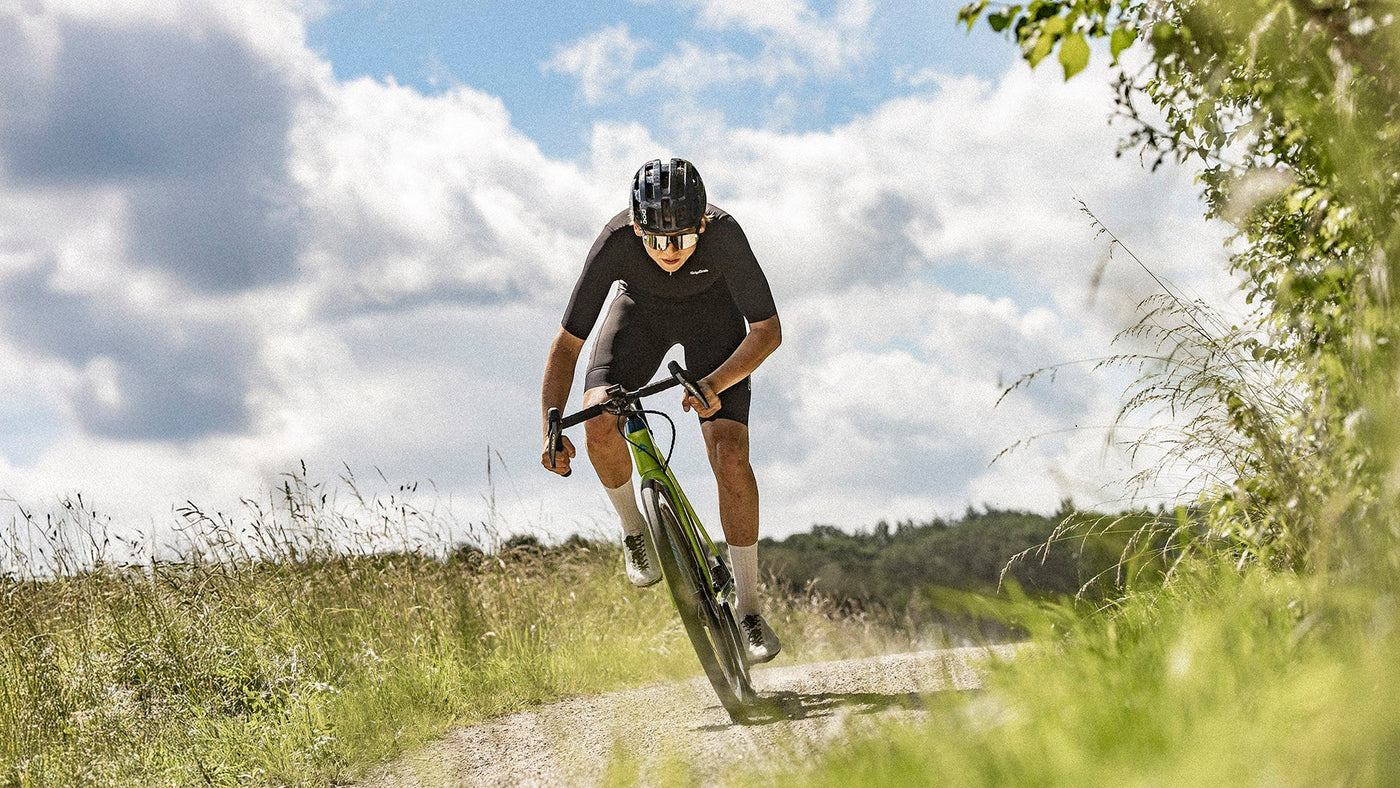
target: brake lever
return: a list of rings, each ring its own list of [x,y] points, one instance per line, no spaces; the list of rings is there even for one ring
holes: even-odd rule
[[[564,450],[561,426],[561,416],[558,408],[549,408],[547,416],[547,435],[549,462],[551,468],[555,467],[556,453]],[[571,469],[562,474],[566,477],[571,475]]]
[[[668,363],[668,370],[671,374],[682,386],[687,393],[702,404],[706,408],[711,407],[708,399],[700,389],[686,377],[686,372],[675,360]]]

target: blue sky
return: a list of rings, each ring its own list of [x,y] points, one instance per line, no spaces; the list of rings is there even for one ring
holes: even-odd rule
[[[391,79],[430,94],[462,83],[502,98],[516,126],[550,155],[575,158],[585,151],[592,124],[600,119],[655,123],[657,94],[611,95],[590,102],[579,95],[577,82],[550,65],[562,49],[599,31],[620,26],[649,43],[637,56],[643,64],[660,58],[669,44],[687,43],[710,52],[731,52],[743,58],[757,58],[771,42],[731,20],[696,21],[693,4],[623,0],[583,3],[488,0],[448,3],[389,0],[335,0],[307,28],[310,47],[325,54],[339,78]],[[899,0],[870,5],[868,23],[862,25],[863,54],[810,78],[767,85],[754,78],[737,85],[712,85],[699,92],[706,106],[719,109],[731,125],[763,126],[776,99],[786,95],[803,106],[782,124],[789,131],[813,131],[843,123],[908,90],[908,78],[927,69],[993,78],[1015,58],[1015,50],[982,28],[970,33],[955,21],[960,2]],[[830,19],[838,11],[838,2],[807,3],[813,16]]]
[[[697,162],[713,199],[741,222],[774,289],[785,342],[755,376],[753,459],[763,492],[764,534],[953,514],[984,504],[1050,510],[1064,497],[1108,505],[1124,501],[1125,452],[1104,435],[1125,380],[1084,366],[995,404],[1008,380],[1048,364],[1104,356],[1153,283],[1120,253],[1113,257],[1078,206],[1083,201],[1160,274],[1213,303],[1238,300],[1224,266],[1224,228],[1203,222],[1190,169],[1147,170],[1132,156],[1114,157],[1123,130],[1106,125],[1113,97],[1103,56],[1068,84],[1051,65],[1032,73],[996,35],[955,26],[956,3],[772,0],[439,3],[280,0],[33,0],[0,6],[0,491],[28,510],[45,512],[73,493],[155,544],[177,543],[175,510],[187,501],[235,516],[301,466],[331,486],[348,466],[375,497],[414,484],[467,530],[612,533],[611,514],[591,471],[560,481],[538,468],[538,388],[545,353],[595,233],[624,205],[632,172],[647,159],[680,154]],[[672,406],[680,431],[676,467],[693,483],[700,512],[715,520],[695,419]],[[992,463],[1002,449],[1035,434],[1045,437]]]

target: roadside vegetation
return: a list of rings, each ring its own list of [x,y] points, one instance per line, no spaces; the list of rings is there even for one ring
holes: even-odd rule
[[[1134,541],[1156,537],[1178,521],[1176,512],[1131,512],[1107,515],[1076,511],[1067,499],[1055,515],[990,508],[969,510],[959,519],[936,518],[926,521],[878,522],[874,527],[850,533],[831,526],[814,526],[811,531],[778,540],[762,539],[765,569],[780,586],[812,588],[861,610],[884,610],[904,627],[918,627],[921,615],[948,612],[940,599],[951,591],[994,595],[1011,586],[1032,596],[1077,595],[1099,597],[1119,587],[1122,554]]]
[[[407,521],[445,533],[453,525],[415,507],[412,496],[361,494],[351,478],[334,485],[348,502],[338,505],[334,489],[308,481],[302,470],[268,501],[236,519],[185,508],[189,552],[180,560],[98,565],[105,540],[121,535],[74,501],[43,518],[31,513],[6,543],[24,542],[17,530],[41,539],[29,574],[0,577],[0,785],[325,785],[346,782],[453,727],[559,699],[696,675],[699,665],[662,587],[637,590],[623,579],[618,545],[575,538],[549,548],[526,536],[491,545],[490,553],[464,542],[447,553],[377,549]],[[838,613],[828,601],[809,593],[776,596],[773,610],[789,651],[809,661],[912,648],[915,643],[866,616]]]
[[[921,722],[865,729],[820,752],[774,753],[779,770],[736,776],[733,785],[861,786],[1148,785],[1395,785],[1400,782],[1400,693],[1392,674],[1400,659],[1400,639],[1394,634],[1394,599],[1328,587],[1299,574],[1258,568],[1241,572],[1231,561],[1191,561],[1164,587],[1132,593],[1109,608],[1090,612],[1071,604],[1015,606],[1015,615],[1039,646],[993,668],[983,689],[954,698],[930,699]]]
[[[911,634],[941,631],[950,644],[962,645],[1023,640],[1031,633],[1002,611],[1009,598],[1054,600],[1075,596],[1082,600],[1101,600],[1119,595],[1128,578],[1160,577],[1181,549],[1166,541],[1186,512],[1125,512],[1111,515],[1076,511],[1068,499],[1054,515],[990,508],[968,509],[961,518],[877,524],[853,533],[822,525],[781,540],[762,540],[765,569],[774,588],[824,596],[843,612],[878,622],[882,627]],[[1138,557],[1123,562],[1128,552]]]
[[[970,30],[983,24],[1013,40],[1031,65],[1054,61],[1072,79],[1093,56],[1113,59],[1125,151],[1146,161],[1191,160],[1200,168],[1204,213],[1239,228],[1232,265],[1256,310],[1249,325],[1228,324],[1166,283],[1142,305],[1142,320],[1123,334],[1124,351],[1099,363],[1126,365],[1138,372],[1119,418],[1173,415],[1172,426],[1149,429],[1134,447],[1161,459],[1153,468],[1187,469],[1195,482],[1181,493],[1181,507],[1125,546],[1114,583],[1075,597],[985,605],[1028,632],[1038,646],[993,669],[986,691],[931,707],[925,723],[881,728],[824,753],[803,753],[796,766],[752,776],[753,784],[832,785],[1394,785],[1400,782],[1400,691],[1391,675],[1400,660],[1400,509],[1400,44],[1396,5],[1356,0],[1035,0],[1024,4],[971,3],[959,14]],[[1049,544],[1050,554],[1113,522],[1098,518],[1068,523]],[[1113,265],[1143,263],[1085,208],[1114,250]]]

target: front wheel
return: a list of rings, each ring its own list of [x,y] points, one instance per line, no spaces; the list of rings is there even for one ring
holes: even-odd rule
[[[700,563],[703,558],[692,546],[688,519],[674,503],[666,489],[654,480],[648,480],[641,489],[644,510],[668,586],[690,640],[721,703],[735,722],[743,721],[755,696],[751,686],[741,638],[730,603],[720,601]]]

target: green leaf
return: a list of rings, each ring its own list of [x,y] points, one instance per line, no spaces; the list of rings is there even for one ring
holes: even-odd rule
[[[1011,21],[1011,15],[1005,12],[995,12],[988,15],[987,20],[990,27],[996,32],[1001,32],[1007,28]]]
[[[1047,34],[1042,30],[1033,39],[1034,43],[1025,51],[1025,57],[1031,67],[1035,68],[1042,59],[1049,54],[1054,45],[1055,37]]]
[[[1089,60],[1090,50],[1084,35],[1079,32],[1074,32],[1063,38],[1059,54],[1059,61],[1064,69],[1064,77],[1067,81],[1085,68]]]
[[[1042,21],[1057,16],[1063,8],[1072,4],[1061,0],[1044,0],[1038,3],[1033,2],[1028,10],[1034,21]]]
[[[988,0],[980,0],[977,2],[969,3],[963,6],[959,11],[957,17],[958,21],[966,24],[969,32],[988,5]]]
[[[1113,62],[1116,64],[1121,53],[1132,44],[1136,37],[1136,31],[1128,28],[1117,28],[1112,31],[1110,42],[1110,50]]]

